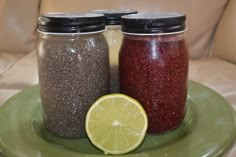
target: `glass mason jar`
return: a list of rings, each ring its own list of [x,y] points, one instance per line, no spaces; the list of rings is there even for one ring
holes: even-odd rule
[[[92,13],[50,13],[48,14],[44,14],[39,17],[39,27],[38,29],[40,36],[37,48],[37,57],[39,78],[40,92],[43,110],[44,124],[48,130],[58,136],[70,138],[78,138],[85,137],[85,119],[87,111],[96,99],[108,93],[109,89],[109,66],[108,45],[102,32],[105,30],[105,22],[104,15]]]
[[[188,51],[185,43],[184,32],[186,28],[185,23],[186,17],[184,14],[176,13],[143,13],[145,14],[128,15],[122,17],[122,30],[124,34],[123,42],[119,56],[120,87],[122,93],[126,94],[138,100],[143,106],[148,116],[149,125],[148,132],[151,133],[162,133],[177,128],[184,119],[187,94],[188,68]]]
[[[106,26],[106,30],[104,33],[104,35],[108,43],[109,47],[109,51],[110,69],[110,92],[113,93],[119,93],[119,79],[118,64],[118,60],[119,52],[123,36],[122,32],[121,31],[121,25],[120,27],[121,21],[121,17],[125,15],[134,14],[138,13],[137,12],[137,11],[127,9],[121,10],[117,9],[119,10],[94,10],[93,12],[97,13],[101,13],[105,15]]]

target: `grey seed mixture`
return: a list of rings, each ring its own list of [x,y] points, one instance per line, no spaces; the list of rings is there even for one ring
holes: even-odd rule
[[[91,105],[100,97],[108,93],[109,89],[109,69],[108,46],[103,34],[90,34],[92,35],[68,36],[49,36],[41,35],[41,39],[39,42],[37,56],[39,75],[40,91],[43,108],[44,123],[47,129],[56,135],[69,138],[80,138],[85,137],[85,120],[87,112]]]

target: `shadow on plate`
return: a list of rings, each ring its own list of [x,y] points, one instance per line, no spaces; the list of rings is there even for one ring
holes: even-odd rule
[[[168,132],[166,133],[155,135],[147,134],[144,141],[143,142],[139,147],[139,148],[129,154],[132,156],[135,154],[136,157],[142,155],[140,156],[145,156],[145,151],[149,151],[158,149],[177,142],[182,139],[194,130],[196,124],[196,120],[194,111],[191,106],[191,102],[189,99],[187,105],[188,107],[185,118],[181,125],[176,129]],[[34,121],[33,123],[33,127],[38,136],[39,136],[47,142],[51,144],[61,148],[62,149],[70,150],[75,152],[79,152],[79,153],[91,155],[91,157],[94,155],[104,155],[104,153],[92,145],[88,139],[89,138],[79,139],[67,139],[56,136],[51,133],[44,127],[43,123],[40,119],[39,121]]]

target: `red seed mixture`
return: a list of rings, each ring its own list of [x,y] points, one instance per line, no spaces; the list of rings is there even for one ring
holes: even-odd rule
[[[182,35],[148,36],[141,36],[125,35],[119,58],[119,64],[120,80],[121,92],[130,96],[138,100],[143,106],[148,116],[149,124],[148,133],[162,133],[178,127],[184,118],[185,112],[185,107],[187,95],[187,86],[188,64],[188,52]]]

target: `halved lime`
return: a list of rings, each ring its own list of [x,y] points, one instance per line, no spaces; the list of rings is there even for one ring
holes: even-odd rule
[[[89,138],[92,143],[106,154],[124,154],[129,152],[137,148],[141,144],[144,139],[147,130],[148,124],[147,116],[144,110],[139,102],[132,98],[122,94],[110,94],[100,98],[92,105],[87,114],[86,119],[86,131]]]

